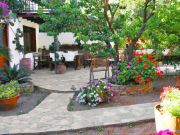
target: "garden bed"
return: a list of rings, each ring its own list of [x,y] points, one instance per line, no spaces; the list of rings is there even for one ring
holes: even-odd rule
[[[35,88],[33,92],[31,93],[24,93],[20,98],[15,109],[8,111],[0,111],[0,116],[13,116],[25,114],[31,111],[32,110],[44,100],[50,93],[51,92],[46,91],[42,91],[36,88]]]
[[[153,83],[153,89],[154,89],[151,93],[147,93],[132,95],[122,95],[117,98],[113,98],[111,102],[107,103],[102,103],[98,105],[95,107],[91,107],[87,105],[83,105],[78,103],[76,100],[76,98],[78,94],[78,92],[76,92],[74,96],[70,102],[68,106],[68,110],[71,111],[79,111],[93,109],[108,107],[119,106],[124,106],[138,104],[149,103],[154,102],[158,102],[159,100],[159,96],[162,89],[162,87],[171,85],[172,86],[176,86],[176,76],[165,76],[165,78],[161,80],[158,80]]]

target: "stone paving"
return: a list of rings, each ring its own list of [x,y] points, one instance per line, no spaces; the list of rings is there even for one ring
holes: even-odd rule
[[[82,68],[79,70],[75,70],[70,68],[65,74],[56,74],[52,71],[46,70],[48,69],[40,70],[35,70],[31,77],[32,77],[34,85],[40,87],[40,88],[44,88],[52,91],[59,92],[73,92],[74,90],[78,91],[80,87],[87,84],[89,81],[90,73],[90,69],[88,68]],[[104,78],[104,72],[99,72],[94,74],[96,79]]]
[[[42,133],[55,131],[72,130],[90,127],[102,126],[127,123],[139,121],[143,120],[154,119],[153,108],[156,103],[150,103],[142,104],[127,106],[114,107],[81,111],[71,112],[67,111],[67,105],[70,99],[74,95],[71,93],[52,93],[40,104],[33,110],[27,114],[16,116],[4,117],[0,117],[0,134],[13,134],[38,133]]]

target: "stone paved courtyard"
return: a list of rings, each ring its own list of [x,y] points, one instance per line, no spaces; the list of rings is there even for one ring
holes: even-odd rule
[[[37,86],[51,91],[53,92],[33,110],[26,114],[15,116],[4,117],[0,116],[0,134],[10,134],[41,133],[51,133],[55,132],[75,130],[87,128],[92,127],[106,126],[111,125],[116,125],[134,122],[154,119],[153,107],[157,103],[136,104],[138,105],[122,106],[105,108],[89,110],[71,112],[67,111],[67,106],[74,94],[73,90],[71,89],[72,85],[76,86],[77,90],[82,84],[86,84],[89,79],[89,68],[75,71],[70,71],[65,74],[61,75],[56,75],[50,71],[46,70],[39,70],[35,71],[32,75],[33,83]],[[102,73],[96,76],[99,77],[104,77]]]

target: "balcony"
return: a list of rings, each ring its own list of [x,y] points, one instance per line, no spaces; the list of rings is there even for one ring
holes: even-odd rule
[[[40,2],[38,1],[40,0],[22,0],[23,6],[22,10],[18,11],[18,16],[31,21],[37,23],[41,24],[42,23],[44,22],[39,16],[37,12],[38,12]],[[45,8],[43,8],[43,12],[45,13],[49,13],[50,10]]]

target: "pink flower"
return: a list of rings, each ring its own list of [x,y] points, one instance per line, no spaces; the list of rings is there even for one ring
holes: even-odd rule
[[[136,70],[136,67],[133,67],[133,70]]]
[[[168,129],[164,130],[162,130],[154,134],[157,135],[173,135],[173,132]]]
[[[126,67],[126,68],[130,68],[132,66],[129,65],[127,66]]]
[[[120,73],[120,70],[114,70],[114,72],[119,73]]]
[[[117,76],[118,75],[114,75],[111,77],[115,79]]]
[[[7,16],[9,14],[10,10],[8,9],[8,5],[6,3],[2,2],[0,2],[0,8],[2,8],[3,9],[2,16]]]

